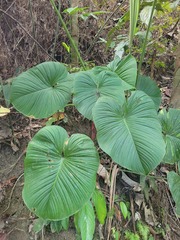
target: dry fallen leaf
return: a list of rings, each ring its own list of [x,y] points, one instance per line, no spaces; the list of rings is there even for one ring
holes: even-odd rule
[[[160,170],[161,172],[166,174],[170,171],[165,167],[161,167]]]
[[[6,115],[10,112],[10,109],[9,108],[5,108],[1,106],[0,107],[0,117],[2,117]]]
[[[141,220],[141,216],[140,212],[135,212],[135,218],[134,216],[135,220],[136,221],[137,221]]]
[[[11,146],[13,151],[16,152],[20,149],[19,148],[15,143],[14,145],[13,141],[11,141]]]
[[[102,177],[105,181],[105,182],[109,187],[110,185],[110,179],[109,174],[105,167],[101,164],[100,164],[98,169],[97,174]]]
[[[138,193],[136,193],[135,198],[135,202],[138,206],[140,208],[144,200],[144,194]]]
[[[144,206],[144,211],[145,219],[146,223],[152,226],[156,226],[157,224],[157,220],[155,218],[154,214],[152,210],[146,206]]]
[[[141,191],[141,187],[139,183],[134,181],[127,176],[123,171],[122,173],[122,180],[130,186],[132,187],[135,192],[137,192]]]
[[[31,233],[33,229],[33,225],[32,223],[29,225],[28,232]]]
[[[168,97],[171,97],[171,90],[167,88],[165,91],[165,95]]]
[[[115,216],[118,221],[121,222],[122,222],[121,213],[117,206],[115,204],[114,208],[115,212]]]
[[[64,119],[65,115],[64,112],[58,112],[54,114],[53,115],[52,117],[56,119],[58,121]]]

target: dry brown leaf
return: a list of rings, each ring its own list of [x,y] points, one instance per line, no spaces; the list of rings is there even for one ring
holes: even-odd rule
[[[14,141],[11,141],[11,146],[13,151],[16,152],[19,150],[18,146],[17,145],[12,142]]]
[[[115,215],[116,219],[120,222],[122,222],[121,212],[120,211],[116,205],[114,205]]]
[[[160,170],[161,172],[166,174],[170,171],[165,167],[161,167]]]
[[[64,119],[65,115],[64,112],[58,112],[54,114],[53,115],[52,117],[56,119],[58,121]]]
[[[137,221],[141,220],[141,216],[140,212],[135,212],[135,216],[134,217],[135,221]]]
[[[32,223],[29,225],[28,232],[31,233],[33,228],[33,224]]]
[[[101,164],[100,164],[98,169],[97,174],[103,178],[105,183],[109,186],[110,186],[110,177],[108,172],[105,167]]]
[[[168,97],[171,97],[171,90],[167,88],[165,91],[165,95]]]
[[[144,194],[138,193],[136,193],[135,198],[135,202],[138,206],[140,208],[144,200]]]
[[[144,211],[145,219],[146,223],[152,226],[156,226],[158,222],[157,221],[155,218],[154,214],[152,210],[146,206],[144,206]]]

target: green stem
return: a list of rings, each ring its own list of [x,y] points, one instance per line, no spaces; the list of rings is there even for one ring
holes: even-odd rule
[[[75,106],[73,103],[71,104],[72,103],[68,104],[67,103],[66,107]]]
[[[140,58],[140,61],[138,66],[137,79],[138,77],[139,76],[142,65],[142,63],[144,59],[146,48],[147,44],[148,36],[150,29],[152,21],[155,8],[157,0],[154,0],[151,13],[149,23],[148,22],[148,27],[146,33],[145,39],[143,44],[142,51]]]
[[[139,12],[140,1],[138,0],[131,0],[129,1],[130,5],[130,25],[129,40],[129,51],[131,55],[132,50],[133,40],[135,33],[137,23]]]
[[[54,0],[50,0],[52,7],[53,5],[54,10],[56,13],[58,17],[60,22],[64,29],[71,43],[71,44],[73,47],[77,55],[82,66],[85,71],[86,69],[86,68],[83,60],[80,55],[79,51],[72,37],[71,36],[71,35],[62,17],[55,4]]]

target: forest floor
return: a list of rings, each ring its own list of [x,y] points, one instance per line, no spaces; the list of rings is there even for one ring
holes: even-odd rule
[[[0,118],[0,240],[28,240],[32,239],[57,240],[76,240],[76,234],[72,221],[68,231],[63,231],[59,233],[51,233],[50,229],[46,228],[38,234],[34,233],[33,228],[34,222],[36,218],[27,208],[23,202],[22,198],[23,180],[23,161],[25,156],[27,144],[38,130],[44,126],[46,120],[37,120],[28,118],[23,116],[11,108],[11,112],[6,116]],[[0,8],[5,11],[9,8],[8,14],[13,15],[17,22],[6,15],[0,15],[0,56],[1,60],[0,65],[0,76],[4,81],[16,75],[26,69],[38,63],[49,60],[49,57],[47,53],[51,53],[54,36],[53,30],[56,26],[56,19],[53,14],[51,7],[48,6],[48,1],[44,2],[43,8],[34,1],[33,10],[38,15],[35,15],[35,29],[34,36],[40,43],[47,52],[38,48],[34,41],[24,31],[19,23],[23,23],[24,28],[29,31],[33,32],[31,28],[31,20],[28,4],[21,0],[15,1],[1,1]],[[161,239],[168,240],[176,240],[180,239],[180,221],[175,214],[174,203],[172,199],[166,182],[157,179],[154,186],[149,186],[146,192],[146,198],[142,190],[134,189],[134,182],[138,183],[139,180],[137,175],[129,174],[122,175],[120,168],[115,179],[116,184],[115,193],[118,196],[123,195],[130,205],[129,209],[133,216],[141,216],[142,221],[148,225],[151,233],[155,240]],[[154,74],[156,81],[161,89],[162,95],[162,106],[168,108],[170,105],[171,95],[173,91],[172,82],[176,71],[180,66],[177,57],[174,72],[174,64],[175,58],[173,53],[164,60],[168,63],[166,69],[157,68]],[[68,109],[64,112],[68,121],[60,120],[57,124],[66,128],[69,134],[76,133],[85,133],[91,137],[91,123],[83,118],[74,108]],[[115,213],[111,225],[123,233],[126,230],[134,231],[134,217],[131,217],[129,221],[125,221],[122,216],[117,204],[114,204]],[[107,56],[102,56],[103,47],[97,47],[90,58],[97,60],[96,64],[101,63],[106,63],[111,59],[111,54]],[[110,160],[104,153],[100,152],[101,159],[101,163],[111,175],[115,165],[110,163]],[[107,199],[107,205],[109,202],[110,192],[109,187],[104,180],[104,176],[98,175],[98,181]],[[56,45],[56,56],[63,56],[60,60],[65,62],[69,60],[67,53],[60,45]],[[172,167],[167,165],[161,165],[157,170],[157,175],[163,178]],[[107,228],[101,234],[97,222],[95,239],[99,239],[102,234],[106,240]],[[93,37],[88,35],[88,28],[86,28],[88,41],[91,41]],[[61,41],[66,41],[63,32]],[[174,102],[180,101],[176,96]],[[151,70],[146,70],[145,73],[152,72]],[[85,46],[87,42],[80,43]],[[50,15],[51,22],[47,19]]]

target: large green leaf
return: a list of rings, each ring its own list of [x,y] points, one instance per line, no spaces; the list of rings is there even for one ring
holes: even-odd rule
[[[81,239],[84,240],[92,240],[93,238],[95,227],[95,216],[93,207],[90,201],[86,203],[79,212],[75,215],[74,219],[75,221],[75,225],[77,230],[80,231],[81,235]]]
[[[103,71],[111,71],[117,74],[118,78],[119,77],[122,82],[122,88],[125,92],[125,90],[133,89],[135,88],[137,73],[137,64],[136,60],[132,55],[128,55],[128,56],[121,60],[118,56],[115,57],[113,61],[112,61],[106,66],[102,66],[94,67],[93,70],[94,73],[97,74]]]
[[[137,64],[136,60],[132,55],[128,55],[122,60],[119,59],[119,62],[117,57],[111,63],[109,63],[108,68],[112,71],[113,71],[122,79],[123,87],[124,90],[127,90],[135,88],[137,73]]]
[[[126,102],[122,105],[113,99],[105,98],[99,99],[93,110],[93,118],[97,131],[97,137],[99,145],[105,152],[111,156],[113,160],[122,166],[140,174],[147,174],[157,166],[161,161],[165,153],[165,144],[162,137],[161,128],[153,102],[146,94],[140,91],[135,91]]]
[[[74,85],[74,96],[73,101],[75,105],[79,112],[89,119],[92,119],[92,109],[99,98],[103,96],[107,96],[118,99],[119,101],[123,101],[124,99],[124,95],[122,87],[122,82],[116,74],[112,72],[108,71],[103,71],[97,74],[94,74],[93,71],[88,71],[84,72],[80,72],[77,76]]]
[[[14,80],[12,84],[11,97],[11,101],[14,106],[17,110],[25,115],[32,116],[36,118],[43,118],[51,116],[54,113],[61,109],[63,109],[70,99],[71,95],[71,86],[72,84],[67,71],[63,64],[55,62],[45,62],[36,66],[21,74]]]
[[[153,101],[155,105],[155,107],[158,111],[161,101],[161,94],[160,90],[156,84],[150,77],[144,76],[139,76],[137,80],[136,86],[137,90],[140,90],[146,93]]]
[[[49,126],[43,128],[36,134],[28,145],[27,154],[25,161],[25,182],[23,192],[23,198],[28,208],[38,216],[44,219],[54,220],[58,220],[66,218],[76,212],[87,202],[95,188],[96,174],[98,168],[99,162],[98,154],[91,139],[85,135],[81,134],[74,134],[69,139],[67,133],[63,128],[56,126]]]
[[[166,144],[166,153],[164,157],[164,162],[172,164],[180,160],[180,110],[178,109],[169,109],[169,110],[167,113],[166,110],[162,110],[159,112],[159,116],[162,126],[163,133]]]
[[[178,214],[180,218],[180,176],[174,172],[172,171],[167,174],[167,178],[170,190],[173,198],[176,204],[176,210],[177,216]]]

